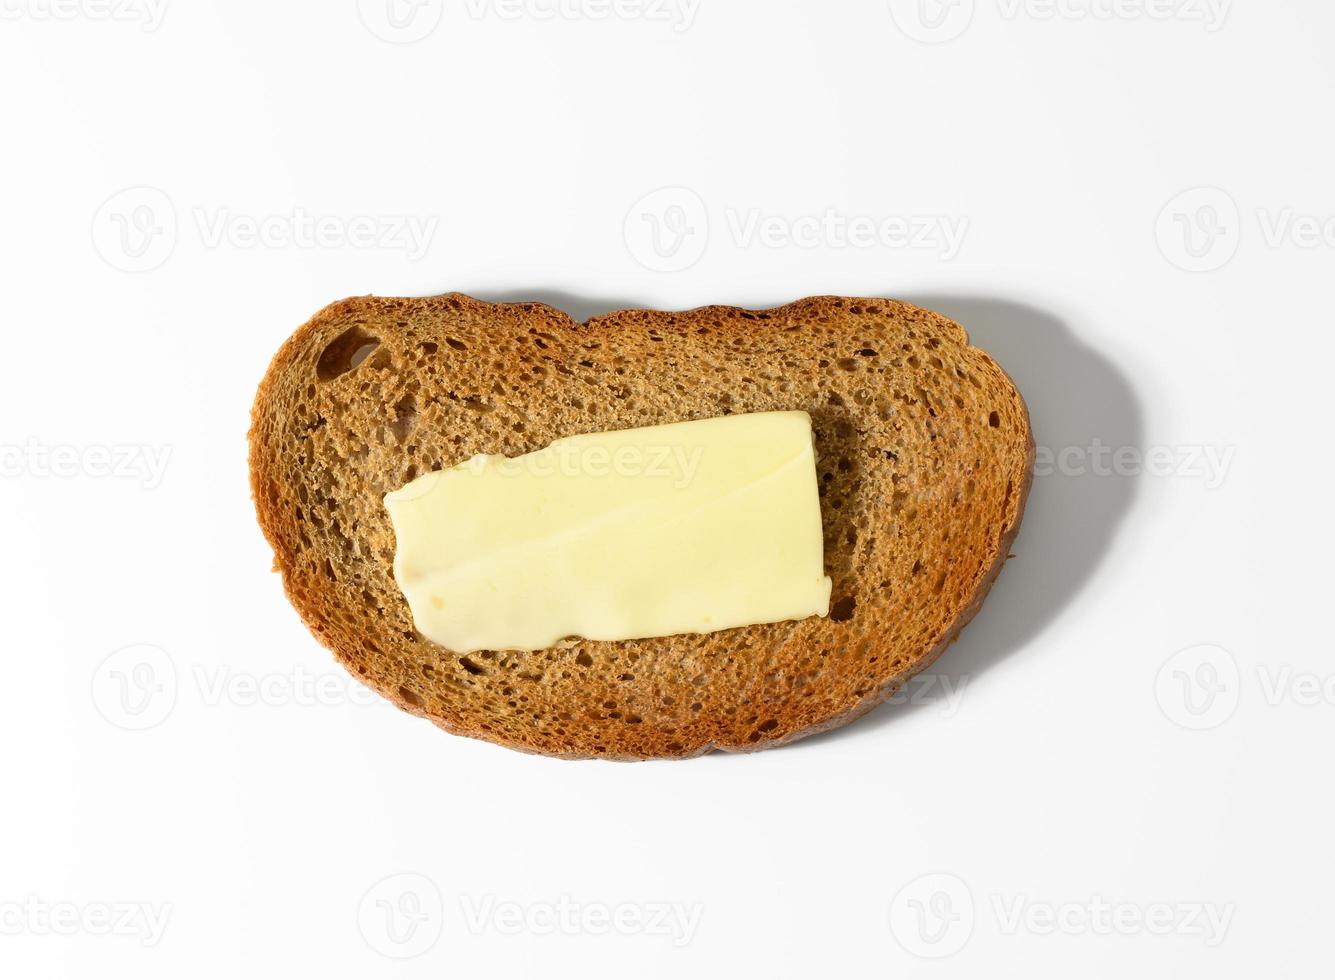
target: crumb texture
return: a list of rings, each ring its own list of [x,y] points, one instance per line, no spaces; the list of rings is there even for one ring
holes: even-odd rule
[[[764,312],[714,306],[686,312],[623,311],[580,323],[543,304],[491,304],[450,293],[426,299],[353,298],[331,305],[298,330],[277,353],[257,393],[250,434],[251,491],[289,598],[312,631],[355,676],[403,708],[454,732],[545,755],[631,759],[770,747],[846,722],[882,701],[935,659],[973,615],[1009,552],[1029,489],[1035,452],[1024,401],[1008,377],[953,321],[893,300],[816,297]],[[396,542],[381,498],[422,473],[453,465],[481,452],[513,456],[537,450],[562,436],[748,412],[805,409],[814,422],[827,573],[834,582],[829,618],[618,643],[571,641],[546,651],[454,654],[419,637],[391,572]]]

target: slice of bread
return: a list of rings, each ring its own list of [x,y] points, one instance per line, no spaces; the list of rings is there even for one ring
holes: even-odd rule
[[[330,305],[297,331],[279,350],[257,392],[249,438],[253,499],[289,599],[314,633],[354,675],[393,702],[449,731],[551,756],[633,759],[772,747],[848,722],[884,700],[937,658],[978,610],[1015,537],[1031,481],[1035,449],[1025,404],[1011,380],[955,323],[937,314],[892,300],[817,297],[763,312],[715,306],[679,313],[630,310],[579,322],[543,304],[491,304],[453,293],[425,299],[354,298]],[[454,654],[420,637],[391,573],[396,544],[382,497],[418,475],[485,453],[514,456],[540,449],[561,436],[769,410],[806,410],[814,421],[827,572],[834,580],[830,617],[639,641],[566,643],[544,651]]]

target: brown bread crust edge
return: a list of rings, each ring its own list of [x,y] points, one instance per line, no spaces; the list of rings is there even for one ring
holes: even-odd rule
[[[641,759],[772,748],[849,723],[883,702],[939,657],[977,612],[1011,551],[1031,485],[1035,452],[1027,407],[1011,379],[952,320],[896,300],[815,296],[770,310],[711,307],[676,313],[629,309],[580,323],[544,304],[488,304],[457,293],[421,299],[353,298],[325,307],[281,345],[258,389],[249,436],[251,487],[259,523],[272,547],[286,594],[311,631],[355,677],[403,709],[454,733],[561,758]],[[831,618],[617,644],[575,641],[535,654],[491,653],[461,658],[418,637],[392,577],[393,537],[380,498],[413,476],[485,452],[517,455],[571,434],[777,408],[808,410],[816,430],[827,570],[835,581]]]

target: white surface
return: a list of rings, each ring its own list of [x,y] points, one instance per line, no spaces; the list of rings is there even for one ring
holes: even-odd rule
[[[160,21],[141,0],[11,0],[0,23],[5,147],[0,202],[7,372],[1,392],[7,677],[0,698],[9,797],[0,814],[0,968],[6,976],[628,977],[872,975],[1030,977],[1315,976],[1327,970],[1332,892],[1330,745],[1335,698],[1329,639],[1309,624],[1329,600],[1329,276],[1335,255],[1330,4],[1296,0],[1210,5],[1192,0],[1068,0],[1049,18],[1039,0],[915,3],[701,0],[691,23],[600,13],[599,0],[564,8],[431,0],[397,31],[379,3],[171,2]],[[1039,478],[1015,561],[924,697],[783,752],[634,766],[559,763],[458,739],[356,694],[285,603],[248,501],[244,436],[253,389],[279,342],[322,304],[353,293],[426,294],[450,289],[562,302],[579,316],[630,304],[775,303],[816,292],[906,296],[958,316],[1022,383],[1043,445],[1066,452],[1064,471]],[[1075,476],[1096,441],[1124,450],[1120,474]],[[387,934],[384,913],[406,893],[418,896],[417,930]],[[129,448],[136,475],[104,476],[98,447]],[[679,903],[696,928],[664,935],[655,903]],[[41,455],[61,446],[79,451],[75,475],[54,476]],[[320,246],[284,234],[297,214],[322,219]],[[584,930],[546,929],[560,902],[580,906]],[[402,215],[433,231],[423,249],[393,232]],[[142,912],[101,920],[124,903],[167,917],[159,936]],[[152,680],[149,698],[121,703],[123,681]],[[1188,457],[1208,449],[1229,463],[1220,473]],[[1188,712],[1183,678],[1207,681]],[[1127,475],[1145,457],[1158,475]]]

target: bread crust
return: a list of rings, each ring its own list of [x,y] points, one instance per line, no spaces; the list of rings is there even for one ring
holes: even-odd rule
[[[544,304],[489,304],[455,293],[420,299],[351,298],[322,309],[280,347],[257,391],[248,439],[252,497],[288,598],[312,632],[354,676],[403,709],[454,733],[554,757],[632,760],[773,748],[846,724],[878,706],[939,657],[977,612],[1010,554],[1032,483],[1035,447],[1026,405],[1011,379],[952,320],[895,300],[815,296],[767,311],[715,306],[677,313],[629,309],[580,323]],[[380,498],[420,471],[451,465],[480,451],[517,455],[569,434],[775,408],[808,410],[816,427],[828,572],[836,579],[831,618],[681,637],[613,643],[574,642],[548,651],[459,657],[418,637],[390,572],[393,538]]]

